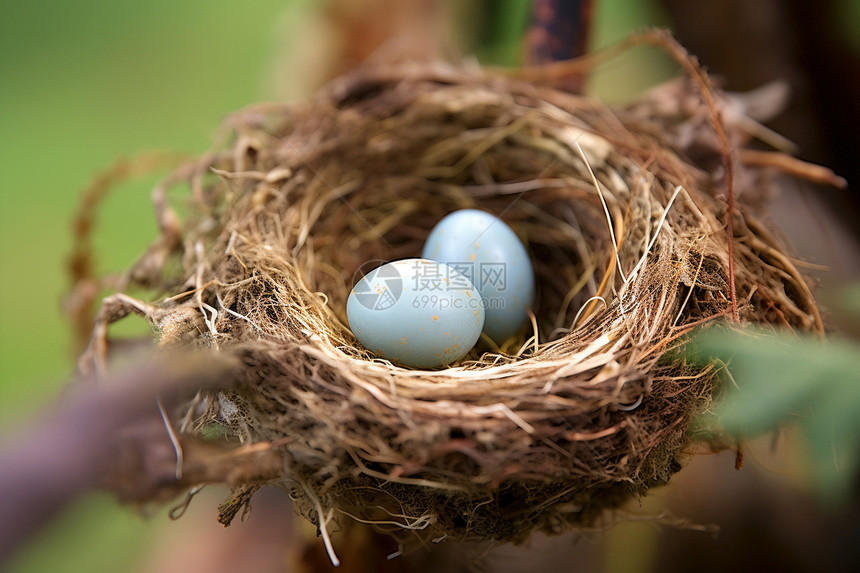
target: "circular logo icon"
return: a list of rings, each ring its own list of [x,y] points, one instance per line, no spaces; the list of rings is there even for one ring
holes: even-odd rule
[[[400,297],[403,291],[403,279],[393,264],[386,264],[375,269],[363,277],[353,288],[353,293],[360,304],[371,310],[384,310],[393,306]]]

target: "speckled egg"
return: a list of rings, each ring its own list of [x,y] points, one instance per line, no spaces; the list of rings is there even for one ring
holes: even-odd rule
[[[445,263],[467,276],[479,290],[485,307],[486,316],[484,331],[492,340],[500,344],[518,333],[528,318],[528,310],[534,302],[535,281],[533,267],[525,247],[510,227],[492,214],[480,210],[466,209],[453,212],[442,219],[431,232],[422,251],[422,257]]]
[[[373,270],[356,283],[347,299],[347,317],[351,330],[362,345],[379,356],[403,366],[418,368],[434,368],[448,365],[465,356],[477,342],[485,323],[485,312],[479,292],[466,276],[444,263],[423,259],[406,259],[385,264]]]

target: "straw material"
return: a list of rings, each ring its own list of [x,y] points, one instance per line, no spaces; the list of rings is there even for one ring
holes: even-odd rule
[[[687,364],[682,349],[693,326],[732,315],[732,283],[739,319],[816,330],[822,326],[809,287],[777,241],[754,216],[752,207],[773,184],[772,170],[734,163],[734,277],[729,271],[726,219],[724,152],[712,128],[713,113],[694,81],[677,81],[625,107],[614,108],[510,74],[430,63],[358,69],[303,103],[258,105],[235,114],[226,121],[226,144],[180,167],[154,191],[161,236],[127,274],[120,290],[149,289],[151,303],[120,294],[107,299],[97,318],[93,341],[80,362],[85,370],[100,369],[110,351],[106,325],[132,312],[148,317],[163,348],[196,348],[238,357],[244,366],[231,391],[203,392],[173,416],[180,431],[244,444],[266,444],[282,458],[282,474],[233,483],[235,494],[222,505],[221,520],[227,524],[265,482],[283,486],[326,538],[333,522],[369,522],[406,543],[444,538],[522,541],[533,531],[592,525],[604,511],[671,479],[691,446],[691,423],[713,403],[717,367]],[[524,335],[497,348],[480,346],[454,367],[433,371],[404,369],[376,357],[359,345],[346,324],[345,301],[357,278],[381,262],[417,256],[430,229],[445,215],[459,208],[479,208],[496,214],[518,233],[533,259],[538,286],[533,324]],[[734,158],[751,136],[726,114],[722,124]],[[167,191],[181,185],[190,190],[185,204],[168,201]],[[709,93],[721,107],[727,100]]]

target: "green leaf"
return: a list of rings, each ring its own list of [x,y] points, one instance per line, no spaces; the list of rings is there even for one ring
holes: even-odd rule
[[[741,331],[724,328],[712,328],[700,332],[690,346],[691,358],[701,363],[708,362],[726,363],[725,378],[730,387],[725,399],[716,410],[725,431],[741,436],[751,436],[773,430],[788,419],[796,419],[808,442],[813,473],[818,492],[825,501],[836,502],[845,495],[857,471],[860,454],[860,343],[835,337],[825,341],[788,332],[776,334],[750,328]]]

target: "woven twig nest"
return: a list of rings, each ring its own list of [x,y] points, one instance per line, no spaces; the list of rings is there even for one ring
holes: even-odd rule
[[[161,237],[127,274],[124,289],[149,288],[155,303],[114,294],[103,306],[84,366],[101,363],[108,348],[105,326],[135,310],[154,323],[161,348],[198,348],[237,357],[243,363],[232,389],[202,392],[174,418],[178,430],[242,444],[266,443],[279,457],[276,472],[245,470],[221,512],[227,523],[263,483],[287,488],[301,512],[325,532],[331,521],[354,519],[407,538],[522,540],[532,531],[591,525],[602,512],[667,481],[681,466],[694,418],[709,409],[715,389],[715,368],[690,365],[681,350],[693,326],[731,313],[732,278],[741,321],[784,323],[803,330],[821,326],[805,280],[749,208],[773,185],[770,171],[735,163],[734,278],[729,275],[723,152],[711,127],[712,113],[691,81],[678,82],[629,106],[611,107],[507,74],[435,64],[364,68],[336,81],[302,104],[253,106],[228,118],[231,143],[181,167],[154,191]],[[430,229],[445,215],[459,208],[479,208],[496,214],[516,231],[530,252],[538,282],[533,324],[525,335],[501,348],[479,348],[453,367],[429,371],[398,367],[361,348],[347,326],[344,307],[350,288],[370,263],[417,256]],[[723,125],[736,160],[749,135],[725,113]],[[167,201],[167,189],[183,183],[191,190],[181,219]]]

